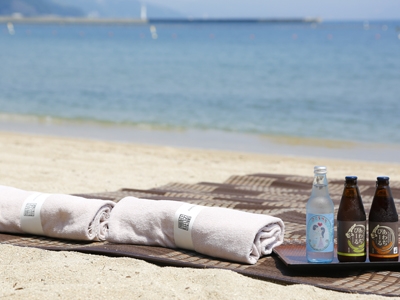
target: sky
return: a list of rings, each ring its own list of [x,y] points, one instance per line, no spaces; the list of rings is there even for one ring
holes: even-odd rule
[[[160,5],[173,9],[189,17],[199,18],[239,18],[247,17],[252,18],[272,18],[319,17],[325,20],[384,20],[393,19],[400,20],[400,0],[142,0],[143,3],[148,3]]]

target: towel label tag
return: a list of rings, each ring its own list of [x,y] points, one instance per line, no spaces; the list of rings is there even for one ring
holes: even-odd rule
[[[42,205],[46,199],[50,196],[50,194],[34,193],[26,198],[23,204],[21,211],[20,218],[21,224],[21,228],[24,232],[37,235],[44,235],[44,234],[41,222],[41,218],[40,213]]]
[[[191,233],[193,224],[199,212],[205,207],[192,204],[184,204],[175,212],[174,225],[174,236],[176,247],[190,250],[194,250],[194,248]]]

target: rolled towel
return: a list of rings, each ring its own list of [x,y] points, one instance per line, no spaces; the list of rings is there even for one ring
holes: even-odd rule
[[[100,241],[105,240],[108,233],[108,224],[110,213],[115,204],[115,202],[96,199],[88,199],[75,196],[59,194],[43,194],[35,192],[31,192],[5,186],[0,186],[0,232],[9,233],[27,233],[40,235],[57,238],[77,240]]]
[[[283,243],[284,225],[281,219],[266,215],[249,213],[231,209],[216,207],[205,207],[181,202],[164,200],[150,200],[126,197],[117,204],[111,213],[109,224],[109,234],[107,240],[114,243],[121,243],[160,246],[171,248],[181,248],[190,249],[202,254],[248,264],[255,264],[261,256],[270,254],[273,248]]]

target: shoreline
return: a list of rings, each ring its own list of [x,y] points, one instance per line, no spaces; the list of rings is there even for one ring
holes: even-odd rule
[[[47,118],[39,119],[34,117],[30,119],[25,118],[19,119],[19,115],[12,116],[0,115],[0,131],[39,135],[85,139],[91,140],[106,141],[147,145],[164,146],[193,149],[214,150],[273,155],[283,155],[291,157],[321,158],[346,160],[366,162],[380,162],[400,164],[400,145],[362,142],[355,142],[339,140],[327,140],[314,138],[287,136],[273,136],[247,133],[229,132],[207,129],[203,130],[195,129],[179,129],[151,128],[120,124],[105,124],[87,121],[77,122],[67,120]]]
[[[212,182],[223,182],[233,175],[243,175],[259,173],[267,173],[312,176],[314,165],[325,165],[328,169],[328,178],[342,179],[348,175],[357,175],[359,179],[375,180],[377,176],[386,175],[392,180],[400,181],[400,163],[347,160],[334,158],[314,157],[287,155],[281,153],[265,154],[238,151],[186,148],[160,144],[156,145],[95,139],[40,134],[8,132],[0,130],[0,172],[1,184],[28,190],[53,193],[89,193],[107,191],[114,191],[124,188],[149,189],[175,182],[188,183],[192,184],[203,181]]]

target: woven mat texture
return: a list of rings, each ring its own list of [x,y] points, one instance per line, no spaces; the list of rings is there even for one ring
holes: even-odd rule
[[[400,296],[400,264],[399,271],[354,269],[348,270],[331,270],[327,272],[322,269],[314,270],[309,268],[302,270],[294,270],[288,267],[274,254],[270,256],[261,258],[256,265],[245,265],[217,259],[190,251],[147,246],[114,244],[94,242],[81,242],[60,240],[43,237],[0,234],[0,243],[21,246],[35,247],[52,250],[66,250],[115,256],[122,256],[138,258],[161,265],[203,268],[215,268],[226,269],[263,280],[284,284],[308,284],[322,288],[344,292],[374,294],[389,296]],[[266,174],[253,174],[242,176],[232,176],[223,183],[217,183],[203,182],[195,184],[171,183],[167,185],[149,190],[129,189],[123,189],[113,192],[86,194],[78,195],[90,198],[110,199],[116,202],[127,196],[132,196],[149,199],[177,200],[205,206],[215,206],[236,209],[248,212],[272,215],[281,218],[285,224],[285,244],[305,244],[305,205],[310,195],[313,177]],[[375,181],[358,180],[366,212],[369,212],[375,188]],[[335,205],[335,217],[337,212],[343,190],[344,180],[329,180],[329,190]],[[391,182],[390,184],[397,207],[400,207],[400,182]]]

